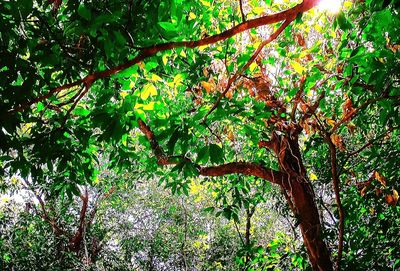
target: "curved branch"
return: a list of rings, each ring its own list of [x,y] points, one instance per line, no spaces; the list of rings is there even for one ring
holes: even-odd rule
[[[256,163],[248,162],[232,162],[226,164],[215,166],[205,167],[195,164],[199,174],[203,176],[222,176],[232,174],[240,174],[257,177],[264,179],[284,187],[288,187],[288,181],[289,177],[287,174],[268,168]],[[148,140],[155,156],[156,156],[159,165],[173,165],[182,162],[188,162],[193,163],[190,159],[184,156],[170,156],[166,155],[163,149],[159,144],[150,128],[143,120],[139,119],[138,122],[139,128]]]
[[[51,217],[51,215],[47,212],[46,205],[39,193],[39,192],[35,191],[34,187],[33,186],[28,180],[22,179],[25,187],[28,190],[33,194],[39,203],[41,210],[41,212],[35,209],[37,213],[44,221],[48,222],[54,231],[56,235],[57,236],[61,236],[61,235],[66,237],[69,238],[69,234],[56,223],[56,219],[55,217]]]
[[[398,129],[400,127],[398,126],[394,127],[391,127],[385,132],[374,138],[370,140],[360,148],[349,153],[347,155],[343,162],[338,174],[340,176],[342,173],[344,168],[351,157],[360,153],[365,149],[373,145],[378,141],[383,139],[383,138],[389,134],[394,130]]]
[[[318,4],[319,0],[304,0],[303,2],[287,10],[274,14],[268,15],[243,22],[221,33],[198,40],[194,41],[170,42],[160,44],[140,49],[138,55],[129,61],[109,69],[102,71],[92,73],[74,82],[52,89],[47,93],[10,110],[9,113],[21,112],[31,106],[31,105],[44,100],[50,97],[54,94],[63,90],[71,88],[75,86],[83,84],[88,88],[96,81],[118,73],[140,62],[146,58],[154,55],[159,52],[183,47],[190,48],[194,48],[202,46],[210,45],[229,38],[247,30],[267,25],[294,18],[299,14],[308,11]]]

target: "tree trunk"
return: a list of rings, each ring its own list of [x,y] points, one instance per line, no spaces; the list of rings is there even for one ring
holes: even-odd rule
[[[289,135],[278,135],[274,133],[271,140],[266,146],[272,149],[278,157],[279,164],[282,171],[286,172],[290,176],[288,180],[283,183],[284,192],[289,205],[295,216],[298,220],[304,242],[313,270],[324,271],[329,271],[333,270],[333,265],[330,258],[330,254],[325,243],[322,238],[322,228],[316,203],[313,189],[308,179],[302,159],[299,148],[297,135],[289,133]]]
[[[291,181],[292,189],[292,200],[295,215],[299,219],[301,232],[303,237],[304,243],[307,250],[310,262],[314,270],[323,271],[329,271],[334,269],[331,261],[329,252],[321,236],[322,230],[317,207],[315,203],[313,194],[312,193],[312,189],[310,185],[306,183],[301,183],[296,180]]]

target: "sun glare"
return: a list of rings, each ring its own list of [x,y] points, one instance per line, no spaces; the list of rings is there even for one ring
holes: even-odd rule
[[[321,0],[319,4],[318,3],[318,7],[322,10],[328,11],[330,13],[334,14],[339,12],[341,8],[341,1],[339,0]]]

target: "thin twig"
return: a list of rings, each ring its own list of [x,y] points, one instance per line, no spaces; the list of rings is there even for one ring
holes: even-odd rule
[[[241,240],[242,244],[245,245],[245,243],[242,235],[240,231],[236,221],[234,219],[233,223],[234,221],[234,225],[237,232],[240,240]]]
[[[241,13],[242,18],[242,22],[245,22],[246,21],[246,17],[243,10],[243,5],[242,0],[239,0],[240,11]]]
[[[333,185],[336,201],[339,213],[338,247],[338,253],[336,263],[336,270],[338,271],[340,270],[342,254],[343,251],[344,221],[345,218],[344,211],[341,201],[340,194],[340,184],[339,186],[340,181],[337,169],[337,157],[336,148],[330,137],[326,135],[326,139],[328,143],[331,159],[331,166]]]
[[[358,154],[364,150],[365,149],[371,146],[377,141],[381,140],[383,138],[387,135],[394,130],[400,128],[398,127],[390,127],[388,130],[377,137],[370,140],[364,145],[358,149],[348,153],[347,157],[345,158],[339,171],[339,177],[343,171],[343,170],[349,159],[353,156]]]

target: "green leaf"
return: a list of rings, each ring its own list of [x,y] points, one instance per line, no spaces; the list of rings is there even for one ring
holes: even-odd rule
[[[186,162],[183,169],[184,177],[186,178],[196,176],[200,175],[199,174],[198,170],[194,164],[190,162]]]
[[[43,103],[42,102],[38,102],[37,105],[37,110],[38,112],[42,111],[45,107]]]
[[[209,153],[211,162],[215,164],[217,163],[221,163],[224,161],[224,157],[223,150],[221,147],[215,144],[211,144],[209,147]]]
[[[303,22],[302,19],[303,13],[301,12],[297,14],[295,21],[296,24],[301,24]]]
[[[74,111],[75,114],[79,116],[86,116],[90,114],[90,111],[84,108],[80,107],[78,109],[77,107]]]
[[[181,136],[181,132],[179,127],[177,127],[174,131],[169,140],[167,144],[169,154],[173,154],[175,146],[177,142]]]
[[[177,26],[174,24],[170,22],[159,22],[158,25],[162,27],[165,30],[169,32],[177,32]]]
[[[17,8],[21,17],[24,19],[32,12],[33,6],[33,0],[20,0],[15,2],[19,3],[17,4]]]
[[[352,26],[350,22],[348,21],[343,12],[341,12],[337,15],[336,19],[338,24],[340,28],[340,29],[345,30],[347,30],[351,28]]]
[[[213,213],[215,211],[215,207],[206,207],[208,208],[204,208],[203,211],[209,213]]]
[[[114,37],[115,35],[116,40],[120,45],[124,45],[126,44],[126,40],[124,36],[122,35],[120,31],[113,31]]]
[[[81,3],[78,8],[78,14],[83,18],[89,21],[91,20],[91,11],[82,3]]]
[[[184,166],[185,166],[185,163],[183,162],[181,162],[179,163],[171,169],[171,172],[177,171],[180,172],[182,171]]]
[[[157,62],[153,62],[151,61],[146,63],[145,68],[146,71],[150,71],[158,66],[158,63]]]
[[[224,208],[224,211],[223,209],[222,214],[226,219],[230,220],[232,217],[232,210],[229,208]]]
[[[201,148],[198,152],[197,159],[196,158],[196,163],[202,162],[205,163],[208,161],[209,157],[209,146],[205,146]]]

